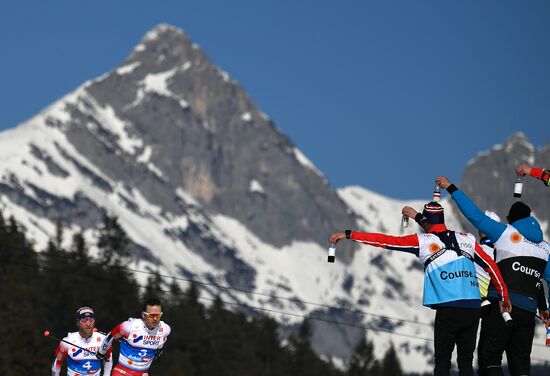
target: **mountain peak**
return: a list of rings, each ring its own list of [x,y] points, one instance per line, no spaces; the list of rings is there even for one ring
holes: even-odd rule
[[[163,23],[154,27],[144,35],[140,41],[133,50],[127,60],[123,63],[124,65],[138,61],[149,66],[161,65],[165,68],[168,66],[174,67],[182,64],[188,61],[193,61],[204,57],[204,55],[200,50],[197,45],[193,43],[183,30],[172,25]]]
[[[470,166],[483,158],[485,158],[495,152],[504,152],[515,157],[515,158],[519,160],[513,163],[526,162],[532,164],[533,162],[533,154],[535,151],[535,146],[531,144],[524,133],[519,131],[513,134],[502,144],[496,144],[489,150],[480,152],[468,162],[468,166]]]
[[[146,33],[143,39],[146,40],[153,40],[157,39],[164,34],[174,35],[185,36],[183,30],[175,26],[165,23],[161,23],[152,28],[151,30]]]
[[[515,132],[511,137],[507,139],[504,145],[504,150],[507,152],[511,152],[514,150],[520,151],[523,155],[523,159],[526,161],[532,159],[532,154],[535,150],[534,144],[531,144],[523,132]]]
[[[516,144],[522,144],[531,148],[533,148],[527,137],[523,132],[519,131],[513,134],[506,140],[505,145]]]

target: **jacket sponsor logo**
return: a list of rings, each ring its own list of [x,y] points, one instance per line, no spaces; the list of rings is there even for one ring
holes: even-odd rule
[[[440,278],[443,280],[459,278],[476,278],[476,274],[471,271],[467,270],[463,270],[459,271],[455,271],[451,272],[442,271],[440,274]]]
[[[134,339],[131,341],[134,343],[136,343],[143,339],[143,335],[142,335],[138,337],[136,337],[135,333],[134,335]]]
[[[510,236],[510,240],[514,243],[516,244],[521,242],[522,238],[521,234],[518,232],[513,232]]]
[[[434,254],[438,252],[441,248],[437,243],[431,243],[429,247],[429,252],[432,254]]]
[[[471,243],[459,243],[459,248],[462,250],[469,249],[473,249],[473,247]]]
[[[161,336],[144,336],[143,343],[145,345],[159,346],[160,344]]]
[[[99,346],[96,346],[92,347],[88,347],[86,351],[82,349],[72,349],[74,350],[72,356],[73,357],[77,357],[82,354],[82,356],[87,357],[95,356],[96,352],[101,348]]]
[[[542,278],[541,277],[541,273],[535,269],[533,268],[522,265],[521,264],[521,263],[517,261],[512,264],[512,269],[528,275],[533,276],[538,279]]]

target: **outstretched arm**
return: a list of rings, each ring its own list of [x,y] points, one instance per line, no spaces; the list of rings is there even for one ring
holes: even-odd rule
[[[386,249],[411,253],[418,256],[419,252],[419,247],[418,236],[415,234],[399,237],[376,233],[358,232],[347,230],[344,232],[337,232],[332,234],[329,239],[330,243],[335,244],[342,239],[349,239],[361,243]]]
[[[550,186],[550,171],[545,169],[533,167],[527,164],[520,164],[516,169],[516,173],[521,176],[529,175],[538,179],[542,181],[545,185]]]
[[[462,213],[472,224],[475,227],[480,231],[484,233],[495,243],[506,229],[506,225],[500,222],[494,220],[483,213],[470,199],[464,192],[460,190],[444,176],[439,176],[436,180],[437,184],[446,189],[456,203]]]

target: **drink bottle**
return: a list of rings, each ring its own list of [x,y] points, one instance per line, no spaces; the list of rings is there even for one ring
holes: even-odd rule
[[[441,198],[440,186],[436,184],[433,193],[433,201],[435,202],[439,202]]]
[[[328,259],[327,261],[331,263],[334,263],[335,259],[335,253],[336,249],[334,244],[331,244],[331,245],[328,250]]]
[[[506,325],[509,327],[513,325],[513,321],[511,316],[509,312],[502,312],[502,316],[504,320]]]
[[[523,180],[521,176],[517,176],[514,186],[514,192],[513,196],[516,198],[521,198],[522,194],[523,184]]]

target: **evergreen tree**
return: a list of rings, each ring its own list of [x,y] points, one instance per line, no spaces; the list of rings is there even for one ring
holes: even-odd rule
[[[162,310],[166,312],[165,318],[170,322],[172,330],[163,361],[159,365],[159,374],[174,374],[172,370],[177,369],[182,369],[184,375],[200,375],[199,370],[206,364],[210,362],[210,354],[211,352],[210,341],[207,337],[208,329],[203,307],[198,302],[198,293],[196,290],[196,285],[193,283],[187,291],[182,292],[178,284],[173,280],[170,289],[171,293],[167,306]],[[188,298],[193,295],[192,299]]]
[[[0,218],[0,294],[3,304],[0,314],[0,338],[4,339],[0,343],[0,375],[7,376],[13,376],[25,374],[40,374],[44,372],[50,359],[50,350],[48,340],[43,339],[42,333],[47,324],[45,317],[45,311],[38,300],[43,291],[40,290],[42,273],[40,269],[37,257],[26,237],[12,217],[6,222]]]
[[[106,214],[103,218],[102,226],[100,227],[97,245],[100,250],[100,261],[108,265],[112,264],[117,265],[122,265],[129,258],[130,254],[129,248],[130,242],[126,234],[120,225],[117,217]]]
[[[349,366],[347,374],[349,376],[375,376],[379,375],[379,370],[380,366],[374,355],[374,346],[372,342],[367,340],[366,336],[363,336],[355,348],[354,352],[351,357],[349,362]]]
[[[74,234],[72,240],[71,251],[77,266],[80,265],[84,266],[88,266],[89,261],[88,256],[88,248],[83,232],[79,232]]]
[[[88,246],[82,233],[74,234],[69,251],[63,248],[63,227],[61,222],[45,251],[36,254],[22,230],[12,218],[5,221],[0,212],[0,292],[5,304],[0,313],[0,322],[8,324],[0,326],[0,338],[9,338],[9,341],[0,341],[0,376],[12,376],[24,374],[35,375],[49,373],[57,342],[43,336],[43,331],[47,329],[56,337],[64,337],[67,332],[76,330],[74,311],[81,306],[91,306],[96,311],[96,326],[104,332],[131,316],[138,318],[141,306],[139,287],[131,273],[123,267],[123,261],[128,259],[127,237],[113,217],[105,221],[97,241],[102,262],[96,262],[88,255]],[[153,363],[152,372],[161,375],[209,376],[227,375],[244,376],[314,375],[319,376],[334,376],[342,374],[330,363],[320,359],[311,348],[311,329],[306,319],[295,335],[290,337],[289,346],[281,346],[277,324],[273,319],[248,315],[228,310],[220,297],[207,308],[199,302],[201,295],[197,284],[193,283],[183,293],[174,279],[169,285],[171,293],[163,298],[163,318],[173,329],[165,348],[161,363]],[[148,292],[158,295],[158,286],[169,284],[157,273],[151,277]]]
[[[381,367],[382,375],[387,376],[403,376],[403,372],[401,368],[400,362],[394,347],[393,343],[391,343],[389,348],[386,352],[382,361]]]
[[[78,272],[73,267],[73,263],[68,253],[62,248],[63,236],[63,225],[61,221],[58,221],[54,238],[50,239],[46,249],[41,255],[44,277],[40,287],[44,292],[39,299],[40,304],[47,308],[46,317],[51,324],[48,329],[56,336],[63,336],[68,330],[72,331],[76,330],[75,324],[74,313],[79,306],[79,298],[82,290],[81,285],[86,282],[79,277]]]
[[[284,375],[289,374],[290,370],[291,360],[289,351],[285,348],[281,346],[280,340],[278,334],[278,325],[275,320],[267,317],[255,320],[255,341],[254,345],[255,351],[255,355],[260,362],[261,367],[258,371],[258,375]]]
[[[98,288],[102,289],[102,297],[109,296],[109,299],[103,299],[95,303],[106,319],[103,325],[105,325],[110,328],[131,316],[140,317],[140,311],[141,305],[139,297],[139,289],[137,283],[132,275],[123,268],[128,263],[130,254],[130,242],[128,237],[120,225],[117,217],[113,216],[105,215],[98,234],[97,245],[100,251],[99,257],[102,267],[94,272],[94,278]]]
[[[312,332],[308,319],[304,319],[298,330],[297,334],[291,336],[289,340],[293,355],[293,359],[291,369],[291,375],[301,375],[305,376],[312,375],[317,375],[316,362],[315,363],[316,357],[310,343]]]
[[[143,297],[145,298],[158,296],[162,294],[162,279],[157,269],[152,275],[148,277],[146,286],[145,287]]]

